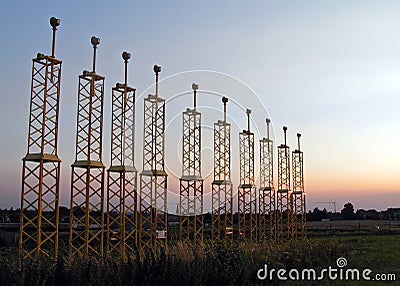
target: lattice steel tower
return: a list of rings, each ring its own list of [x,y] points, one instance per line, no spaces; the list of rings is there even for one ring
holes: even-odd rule
[[[300,233],[301,238],[305,238],[306,234],[306,208],[304,186],[303,161],[303,153],[300,148],[300,140],[301,134],[297,132],[298,144],[298,149],[292,152],[292,164],[293,180],[291,198],[293,217],[292,238],[297,239]]]
[[[240,237],[253,241],[257,241],[257,228],[256,205],[256,189],[254,183],[254,134],[250,130],[250,119],[251,109],[246,109],[247,117],[248,129],[239,133],[240,163],[240,184],[238,188],[238,213],[239,233]]]
[[[230,133],[231,125],[226,120],[226,105],[229,99],[223,96],[222,101],[224,105],[224,117],[223,121],[219,120],[214,123],[214,180],[212,183],[212,240],[224,240],[225,242],[233,240],[233,202],[232,187],[230,165]]]
[[[182,158],[182,176],[180,179],[180,239],[184,241],[192,241],[195,245],[202,244],[204,231],[203,214],[203,180],[201,176],[201,113],[196,110],[196,92],[198,88],[197,84],[193,83],[192,86],[194,93],[194,105],[193,109],[188,108],[183,114],[183,138],[182,143],[183,147]]]
[[[271,242],[274,242],[276,238],[276,198],[273,179],[273,142],[270,138],[270,134],[269,129],[270,119],[266,118],[267,130],[267,138],[260,139],[260,178],[259,201],[259,238],[264,239],[269,238]]]
[[[125,64],[125,80],[123,84],[117,83],[112,89],[112,122],[111,145],[111,165],[107,172],[107,256],[112,257],[126,259],[128,253],[134,251],[137,245],[137,171],[134,165],[135,111],[135,88],[128,86],[128,62],[132,55],[126,51],[121,54]]]
[[[165,145],[165,99],[158,97],[158,76],[161,71],[161,67],[154,65],[153,69],[156,76],[156,91],[154,96],[150,94],[144,100],[144,123],[143,146],[143,170],[140,175],[140,247],[143,249],[154,249],[158,246],[165,246],[167,241],[167,174],[164,167]]]
[[[26,155],[23,159],[20,223],[19,250],[21,259],[37,257],[41,254],[56,258],[58,253],[59,185],[60,171],[60,160],[57,153],[58,145],[58,126],[61,67],[62,61],[55,58],[55,38],[57,28],[60,24],[60,20],[53,17],[49,20],[53,30],[52,51],[51,56],[46,56],[40,53],[33,59],[30,106],[28,145],[28,150]]]
[[[94,49],[93,60],[93,70],[90,72],[85,70],[79,77],[76,147],[76,156],[75,161],[72,165],[71,188],[70,213],[69,256],[80,255],[87,256],[91,254],[103,256],[104,216],[104,171],[105,167],[102,162],[103,114],[104,84],[104,77],[96,73],[96,52],[100,39],[94,36],[90,39]]]
[[[291,220],[290,197],[290,148],[286,144],[286,137],[287,127],[285,126],[283,127],[284,135],[284,144],[278,145],[278,179],[277,202],[277,239],[280,244],[285,236],[289,238],[290,237],[290,233],[292,218]]]

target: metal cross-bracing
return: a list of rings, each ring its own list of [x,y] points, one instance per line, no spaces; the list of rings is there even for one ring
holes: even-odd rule
[[[102,162],[102,148],[104,85],[104,77],[96,73],[95,69],[97,45],[101,42],[99,38],[93,37],[90,39],[94,49],[93,64],[93,72],[85,71],[79,77],[78,104],[76,146],[76,158],[72,166],[70,212],[69,255],[71,257],[77,255],[103,255],[104,225],[104,171],[105,167]]]
[[[149,95],[144,100],[144,123],[143,146],[143,170],[140,174],[140,245],[141,249],[153,249],[166,246],[167,238],[167,175],[165,171],[164,162],[165,146],[164,142],[165,138],[165,99],[158,97],[158,75],[162,68],[156,65],[153,68],[156,75],[156,95]]]
[[[127,69],[128,61],[131,57],[130,53],[125,52],[122,54],[125,64],[125,82],[122,84],[118,83],[112,89],[112,122],[111,145],[111,165],[107,172],[107,235],[106,246],[107,256],[116,259],[126,259],[129,253],[133,252],[137,247],[137,171],[134,165],[135,111],[135,88],[129,86],[127,82]]]
[[[251,110],[247,108],[248,129],[239,133],[240,163],[240,184],[238,190],[238,214],[239,234],[242,238],[253,241],[257,241],[257,228],[256,205],[256,189],[254,183],[254,134],[250,130],[250,118]]]
[[[186,110],[183,114],[183,135],[182,144],[183,148],[182,161],[182,176],[180,180],[180,239],[184,241],[192,241],[196,245],[203,243],[204,228],[203,217],[203,180],[201,176],[201,113],[196,111],[196,92],[198,88],[197,84],[192,85],[194,93],[194,108]]]
[[[277,240],[280,244],[284,237],[290,238],[291,223],[292,221],[291,217],[290,200],[290,150],[286,143],[286,135],[287,127],[283,126],[284,134],[284,144],[278,145],[278,179],[277,202]]]
[[[274,242],[276,238],[276,199],[273,178],[273,142],[270,138],[269,133],[269,127],[270,119],[266,118],[267,128],[267,138],[260,139],[260,178],[259,201],[259,238],[264,239],[269,238],[270,242]]]
[[[33,59],[30,106],[28,143],[28,151],[23,160],[20,224],[19,245],[20,259],[33,258],[43,254],[52,258],[57,258],[58,250],[59,191],[60,167],[60,160],[57,153],[58,145],[58,128],[60,89],[61,66],[62,61],[55,58],[54,52],[55,48],[55,34],[61,20],[51,17],[50,22],[53,29],[53,43],[51,56],[46,56],[40,53]]]
[[[298,143],[298,148],[292,152],[292,164],[293,180],[291,198],[293,217],[292,238],[296,240],[299,236],[304,239],[306,235],[306,208],[304,186],[303,163],[303,153],[300,149],[300,140],[301,134],[297,133]]]
[[[226,104],[229,100],[223,96],[222,101],[224,105],[224,121],[219,120],[214,123],[214,180],[212,183],[212,240],[222,240],[226,242],[232,242],[233,238],[233,199],[230,166],[231,156],[230,149],[230,132],[231,124],[226,122]]]

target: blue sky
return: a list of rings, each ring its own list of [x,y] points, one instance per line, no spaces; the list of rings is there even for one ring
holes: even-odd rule
[[[296,143],[296,131],[303,134],[302,144],[305,154],[305,180],[309,208],[315,207],[314,201],[337,200],[340,207],[349,200],[358,208],[373,208],[400,207],[400,153],[395,149],[400,139],[400,119],[398,111],[400,104],[400,41],[398,35],[400,28],[400,3],[396,1],[257,1],[234,3],[227,1],[153,1],[149,2],[119,1],[116,5],[108,1],[87,2],[71,1],[3,1],[0,5],[1,52],[0,83],[2,87],[0,113],[1,118],[0,207],[19,206],[21,182],[21,158],[26,154],[30,86],[31,60],[37,52],[50,53],[51,43],[51,29],[48,22],[51,15],[62,19],[57,36],[56,56],[63,60],[60,121],[59,154],[62,160],[61,203],[68,206],[70,166],[74,159],[77,89],[77,76],[85,69],[90,69],[92,54],[90,36],[95,35],[101,38],[98,54],[97,72],[106,76],[106,90],[104,140],[104,162],[109,165],[110,114],[111,110],[110,93],[112,85],[123,79],[122,51],[127,50],[133,55],[130,65],[129,82],[137,88],[138,96],[154,83],[152,66],[156,63],[163,67],[161,78],[191,70],[208,70],[227,74],[231,77],[217,76],[223,83],[215,84],[207,76],[192,72],[186,77],[174,77],[179,83],[175,90],[166,83],[159,93],[167,99],[177,92],[190,90],[191,82],[196,80],[205,90],[217,90],[238,99],[242,105],[255,109],[253,127],[260,129],[263,136],[263,121],[267,115],[273,120],[276,144],[282,143],[281,126],[289,126],[289,143],[293,148]],[[137,107],[137,153],[141,154],[142,108],[140,101]],[[171,120],[182,111],[182,106],[191,102],[189,97],[179,104],[171,102],[167,109]],[[172,168],[177,168],[176,141],[166,144]],[[238,130],[245,127],[245,117],[231,107],[231,120],[237,122]],[[212,168],[211,151],[205,150],[204,172]],[[251,89],[256,94],[267,110],[256,112],[259,103],[252,94]],[[230,77],[238,79],[232,85],[239,88],[229,93]],[[170,137],[179,136],[180,128],[171,128]],[[206,108],[203,117],[213,122],[218,119],[218,115],[208,117]],[[232,141],[237,141],[237,133],[232,133]],[[136,168],[142,169],[139,156]],[[198,101],[205,106],[207,97]],[[171,187],[175,184],[171,176]]]

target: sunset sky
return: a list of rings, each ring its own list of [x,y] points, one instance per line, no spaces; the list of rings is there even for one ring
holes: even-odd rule
[[[315,204],[322,201],[336,201],[339,211],[348,200],[357,208],[374,208],[381,210],[390,207],[400,207],[400,153],[397,149],[400,141],[400,1],[309,1],[243,1],[236,3],[229,1],[150,1],[138,3],[134,1],[95,1],[2,1],[0,5],[1,52],[0,79],[2,103],[0,107],[1,156],[0,165],[0,208],[20,207],[22,160],[27,150],[28,122],[32,58],[39,52],[50,54],[52,35],[48,19],[52,16],[62,19],[57,35],[56,57],[63,61],[59,130],[59,156],[62,160],[61,181],[61,205],[69,206],[71,164],[74,160],[78,76],[85,69],[91,69],[92,53],[90,38],[94,34],[102,39],[98,51],[97,72],[106,76],[103,153],[105,166],[110,166],[111,90],[115,83],[123,81],[123,63],[120,55],[125,50],[132,53],[129,69],[129,83],[137,88],[136,169],[142,170],[143,96],[153,92],[154,74],[152,68],[154,64],[162,65],[160,95],[167,99],[166,161],[170,187],[176,190],[181,169],[179,142],[181,131],[181,112],[192,105],[191,84],[196,81],[200,86],[198,104],[203,116],[203,173],[206,193],[211,190],[212,150],[212,123],[222,118],[220,96],[224,95],[232,99],[228,104],[228,119],[233,125],[232,141],[233,171],[235,190],[237,186],[238,144],[238,132],[246,127],[245,107],[253,109],[252,124],[257,140],[265,134],[265,118],[270,117],[273,124],[273,138],[276,146],[283,142],[282,125],[288,126],[288,142],[293,150],[296,146],[296,132],[302,133],[302,148],[304,152],[305,182],[308,210],[317,207],[333,210],[331,205]],[[256,142],[256,162],[258,167],[259,147]]]

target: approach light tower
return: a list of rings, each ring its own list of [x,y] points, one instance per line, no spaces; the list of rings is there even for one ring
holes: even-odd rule
[[[192,87],[194,94],[194,105],[193,109],[188,108],[183,114],[183,138],[182,143],[183,147],[182,158],[182,176],[180,179],[180,239],[188,242],[192,241],[194,245],[203,244],[203,238],[204,229],[203,218],[203,180],[201,176],[201,113],[196,110],[196,94],[199,86],[193,82]]]
[[[238,190],[238,210],[239,232],[240,237],[253,241],[257,241],[257,228],[256,205],[256,189],[254,183],[254,134],[250,130],[250,119],[251,109],[246,109],[248,128],[239,133],[240,163],[240,184]]]
[[[107,246],[107,256],[119,259],[126,259],[128,253],[133,252],[137,245],[137,171],[134,165],[135,111],[135,88],[128,86],[128,62],[132,54],[123,51],[122,56],[125,66],[125,80],[123,84],[117,83],[112,89],[112,120],[111,143],[111,165],[107,172],[107,238],[106,242]]]
[[[61,24],[59,19],[53,17],[49,20],[53,30],[52,51],[50,57],[38,52],[37,57],[33,59],[32,72],[28,143],[28,150],[26,155],[23,159],[23,165],[20,220],[19,251],[21,259],[38,257],[41,253],[56,259],[58,252],[58,235],[59,201],[60,160],[58,156],[58,126],[60,91],[60,82],[62,61],[55,58],[55,39],[57,27]]]
[[[154,65],[153,69],[156,76],[156,91],[154,96],[150,94],[144,100],[144,116],[143,151],[143,170],[140,174],[140,210],[139,214],[140,222],[140,239],[139,244],[142,249],[154,249],[158,246],[165,246],[167,242],[167,175],[164,164],[165,150],[165,99],[158,97],[158,77],[161,70],[160,66]]]
[[[286,137],[287,127],[285,126],[283,127],[284,135],[284,144],[278,145],[278,179],[277,202],[277,239],[278,243],[281,243],[285,235],[289,238],[290,236],[291,225],[292,219],[291,220],[290,197],[290,148],[286,144]]]
[[[298,148],[292,152],[292,164],[293,180],[291,198],[293,217],[292,238],[297,239],[299,235],[299,231],[302,239],[306,238],[306,208],[304,186],[303,161],[303,153],[300,148],[300,140],[301,134],[297,133],[298,144]]]
[[[69,256],[81,255],[86,257],[90,254],[94,254],[103,256],[104,224],[104,171],[105,167],[102,162],[103,116],[104,83],[105,77],[96,73],[96,53],[97,47],[100,43],[100,39],[94,36],[90,39],[94,49],[93,60],[93,68],[92,72],[84,70],[79,78],[76,146],[76,156],[75,161],[72,165],[70,212]]]
[[[267,138],[260,139],[260,178],[259,201],[259,238],[264,239],[269,238],[271,243],[276,240],[276,199],[273,178],[273,142],[270,138],[270,134],[269,129],[270,119],[266,118],[267,130]]]
[[[219,120],[214,123],[214,180],[212,183],[212,240],[223,240],[226,242],[233,240],[233,206],[232,187],[230,165],[231,160],[230,157],[230,133],[231,125],[226,120],[226,105],[229,99],[223,96],[222,101],[224,105],[224,117],[223,121]]]

